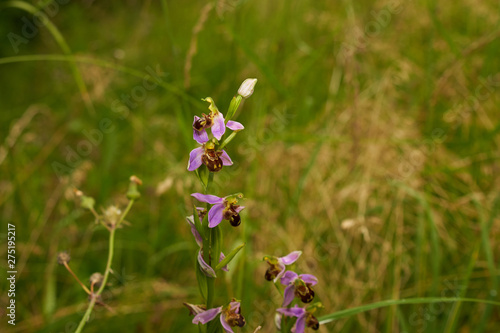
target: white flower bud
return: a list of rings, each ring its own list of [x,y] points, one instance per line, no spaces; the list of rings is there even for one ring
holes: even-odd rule
[[[249,79],[247,79],[243,82],[238,90],[238,94],[244,98],[248,98],[249,97],[253,94],[255,85],[256,85],[257,81],[257,79],[253,78]]]

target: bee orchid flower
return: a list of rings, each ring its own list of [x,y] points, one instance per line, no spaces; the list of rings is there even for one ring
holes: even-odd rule
[[[319,322],[315,316],[310,312],[309,312],[304,308],[299,307],[296,305],[292,308],[282,308],[276,309],[279,313],[288,317],[296,317],[297,319],[294,329],[291,330],[297,333],[305,333],[305,327],[309,327],[315,330],[319,330]],[[280,324],[281,318],[276,322]]]
[[[266,270],[265,277],[266,280],[270,281],[274,280],[275,282],[282,277],[286,270],[286,266],[292,264],[299,258],[302,253],[301,251],[294,251],[283,257],[275,257],[267,256],[263,259],[268,263],[270,267]]]
[[[190,194],[199,201],[207,203],[214,205],[210,209],[208,213],[208,226],[212,228],[216,227],[223,220],[228,220],[232,226],[237,226],[241,223],[241,219],[239,213],[246,207],[237,205],[239,199],[240,199],[244,196],[240,193],[236,194],[224,197],[225,198],[218,197],[214,195],[206,195],[199,193]]]
[[[310,274],[303,274],[299,275],[292,271],[287,271],[281,278],[281,284],[286,286],[284,293],[284,297],[283,306],[287,306],[291,303],[295,296],[299,297],[303,303],[310,303],[313,299],[315,294],[312,286],[316,285],[318,281],[316,277]]]
[[[207,115],[202,113],[202,117],[195,116],[192,124],[193,130],[193,139],[202,144],[208,142],[209,139],[207,134],[206,129],[211,128],[212,134],[217,140],[220,140],[224,134],[227,127],[234,131],[238,131],[244,129],[242,124],[231,120],[226,123],[223,115],[218,109],[211,97],[207,97],[204,101],[211,103],[209,107],[210,113]]]
[[[213,320],[220,314],[220,321],[226,333],[235,333],[231,328],[236,326],[243,327],[246,323],[244,318],[240,312],[240,302],[234,300],[228,304],[230,305],[209,309],[197,314],[192,321],[193,324],[205,324]]]

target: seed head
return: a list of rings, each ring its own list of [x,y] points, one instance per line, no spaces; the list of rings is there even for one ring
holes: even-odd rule
[[[64,251],[63,252],[59,252],[57,257],[58,263],[58,264],[63,265],[69,263],[69,262],[71,258],[68,252]]]

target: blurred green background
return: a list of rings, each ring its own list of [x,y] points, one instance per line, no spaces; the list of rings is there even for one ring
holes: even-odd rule
[[[281,256],[295,250],[303,250],[296,269],[319,276],[316,296],[326,307],[320,315],[382,300],[421,297],[466,297],[498,301],[499,197],[500,5],[498,1],[373,1],[253,0],[195,1],[123,1],[62,0],[56,1],[0,1],[0,208],[3,245],[9,223],[16,224],[17,270],[17,326],[8,326],[4,311],[9,298],[4,291],[0,297],[3,332],[73,332],[85,309],[86,296],[64,268],[56,264],[56,253],[65,249],[72,254],[71,267],[82,280],[105,267],[108,231],[93,224],[93,215],[80,208],[72,190],[76,187],[96,199],[99,210],[113,204],[124,207],[128,179],[133,173],[143,179],[142,196],[126,219],[132,224],[118,231],[112,277],[103,299],[116,313],[98,307],[84,332],[197,332],[181,302],[200,303],[194,271],[196,247],[184,218],[191,207],[190,193],[201,191],[195,175],[186,170],[189,151],[195,147],[191,131],[192,116],[209,112],[201,98],[211,96],[224,113],[243,79],[253,76],[259,79],[254,95],[241,106],[238,118],[246,127],[227,148],[235,164],[216,175],[215,194],[222,196],[242,191],[246,198],[242,226],[235,229],[223,223],[225,251],[244,241],[245,250],[217,285],[216,303],[221,304],[233,297],[241,299],[247,326],[240,331],[251,332],[260,324],[263,332],[274,332],[274,310],[281,305],[280,295],[263,277],[267,266],[261,259],[266,254]],[[440,303],[386,307],[355,315],[322,326],[319,332],[498,332],[500,319],[499,307],[478,303]],[[42,12],[51,19],[49,24],[39,26]],[[6,246],[0,248],[2,266],[6,266]]]

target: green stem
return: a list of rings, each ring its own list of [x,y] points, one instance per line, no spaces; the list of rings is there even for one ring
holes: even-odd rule
[[[108,278],[111,271],[111,266],[113,258],[114,252],[114,245],[116,229],[123,221],[126,216],[130,210],[135,200],[130,200],[125,210],[121,216],[117,224],[110,229],[109,244],[109,249],[107,262],[106,267],[104,274],[103,280],[100,287],[97,292],[91,295],[91,299],[86,311],[79,324],[75,332],[76,333],[80,333],[88,321],[99,296],[101,295],[107,283]]]
[[[207,185],[205,189],[205,194],[208,194],[209,191],[214,179],[214,174],[213,172],[209,172],[208,180],[207,181]]]
[[[207,309],[211,309],[213,306],[214,297],[215,289],[215,278],[207,277]]]
[[[211,309],[213,306],[215,290],[215,278],[207,277],[207,309]],[[205,260],[209,265],[213,266],[213,263],[211,261],[216,260],[210,256],[210,252],[213,248],[214,244],[213,243],[213,229],[207,228],[206,231],[208,231],[208,247],[204,253],[206,257]],[[213,182],[214,177],[214,173],[209,172],[209,176],[207,181],[207,185],[205,189],[205,194],[208,193]]]
[[[116,229],[112,228],[110,231],[109,246],[109,250],[107,263],[105,272],[103,280],[100,287],[96,293],[91,295],[91,300],[86,311],[79,324],[75,332],[76,333],[80,333],[83,329],[85,325],[88,321],[91,313],[95,305],[97,299],[101,294],[107,282],[111,268],[111,263],[113,258],[114,250],[114,241]]]
[[[231,142],[238,132],[239,131],[233,131],[222,143],[218,148],[218,150],[222,150],[229,142]]]
[[[124,212],[121,216],[119,220],[116,225],[117,228],[123,221],[126,216],[129,212],[135,200],[133,199],[131,199],[128,204]]]
[[[90,302],[88,307],[85,313],[76,330],[75,333],[80,333],[87,322],[94,307],[96,300],[96,299],[97,298],[93,297]]]

